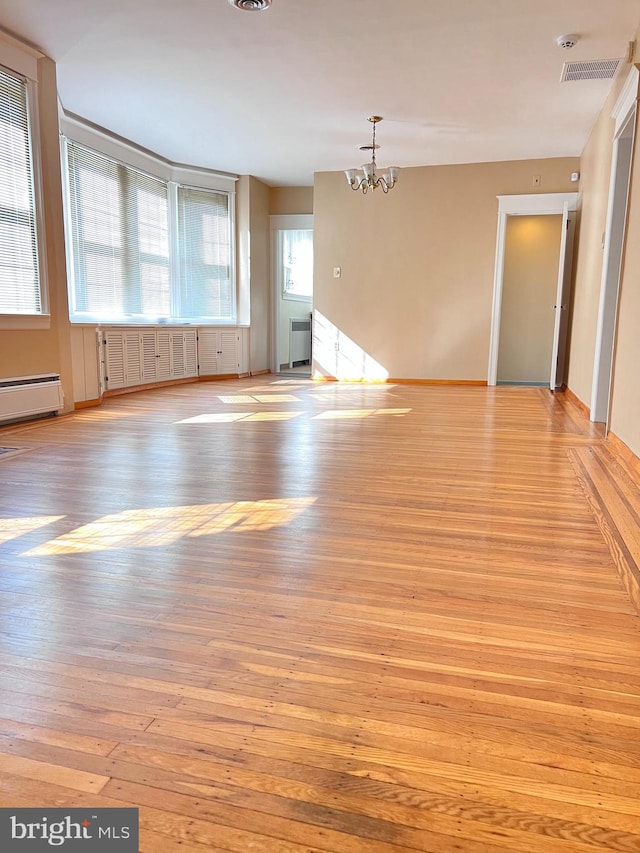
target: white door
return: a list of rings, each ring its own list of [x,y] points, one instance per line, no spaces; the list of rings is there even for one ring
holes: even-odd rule
[[[564,386],[566,378],[566,352],[569,306],[571,293],[573,251],[575,224],[575,215],[565,211],[563,218],[557,293],[554,307],[555,319],[550,381],[550,389],[554,391],[559,390]]]

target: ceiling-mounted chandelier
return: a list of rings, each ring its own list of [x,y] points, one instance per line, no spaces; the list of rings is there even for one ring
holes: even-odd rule
[[[399,175],[399,167],[393,166],[384,168],[381,174],[377,174],[376,151],[380,146],[376,144],[376,125],[382,120],[383,116],[369,116],[368,121],[372,123],[372,141],[370,145],[361,146],[360,151],[371,151],[371,162],[361,165],[362,174],[356,169],[345,170],[345,174],[349,184],[354,191],[361,190],[365,195],[369,189],[375,190],[380,187],[385,194],[396,185]]]

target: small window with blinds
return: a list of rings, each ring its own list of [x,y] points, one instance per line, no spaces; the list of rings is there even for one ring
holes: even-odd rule
[[[27,83],[24,79],[0,67],[0,315],[38,315],[44,313],[39,268],[36,205]]]
[[[71,320],[108,323],[209,322],[235,322],[235,290],[231,253],[231,213],[229,195],[223,192],[177,186],[136,169],[67,139],[68,186],[67,201],[70,229],[71,291]]]
[[[200,318],[204,320],[231,321],[235,317],[234,290],[231,272],[231,245],[229,196],[225,193],[178,186],[177,197],[178,203],[179,283],[179,314],[184,319]]]

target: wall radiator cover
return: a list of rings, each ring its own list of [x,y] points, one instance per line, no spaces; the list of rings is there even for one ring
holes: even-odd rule
[[[0,378],[0,422],[21,420],[49,414],[56,414],[63,409],[64,401],[61,381],[59,374],[42,374],[29,376],[8,378]]]

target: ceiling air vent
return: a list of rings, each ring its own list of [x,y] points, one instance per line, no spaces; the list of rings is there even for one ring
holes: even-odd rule
[[[609,59],[607,60],[598,60],[566,62],[564,65],[561,77],[559,82],[567,82],[587,80],[601,80],[614,78],[619,67],[622,61],[621,59]]]
[[[229,0],[229,3],[233,6],[243,11],[259,11],[268,9],[271,4],[271,0]]]

